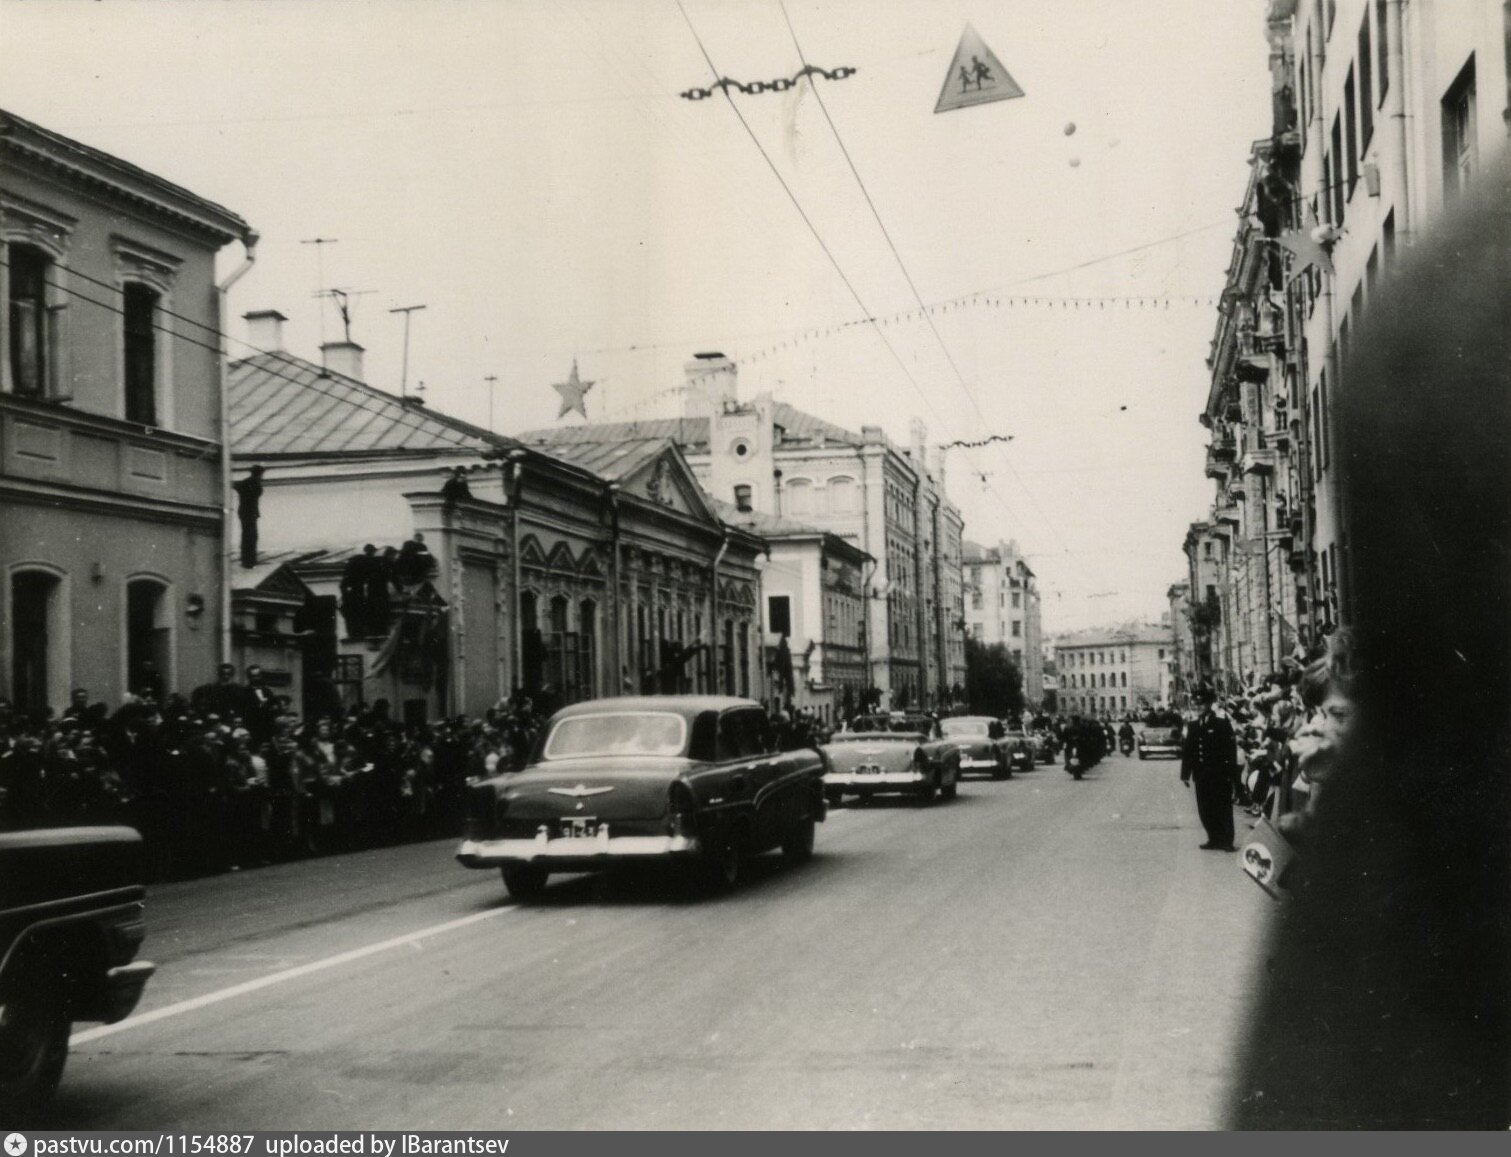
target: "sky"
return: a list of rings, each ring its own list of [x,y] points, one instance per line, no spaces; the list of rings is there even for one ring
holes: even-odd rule
[[[1263,0],[789,0],[652,0],[141,0],[0,0],[0,32],[7,46],[0,106],[158,173],[238,212],[262,234],[255,266],[231,294],[232,338],[246,337],[240,313],[274,307],[289,317],[285,346],[313,360],[342,325],[317,288],[352,289],[352,338],[365,347],[368,381],[397,393],[404,371],[402,306],[414,305],[407,372],[433,407],[487,425],[512,433],[555,423],[559,383],[577,361],[595,420],[679,414],[684,365],[695,351],[723,351],[738,362],[741,396],[763,391],[842,425],[878,424],[905,446],[911,417],[926,421],[931,444],[1001,435],[1012,441],[945,453],[948,487],[975,542],[1017,539],[1040,578],[1046,634],[1158,616],[1185,569],[1182,536],[1212,499],[1202,468],[1207,356],[1248,174],[1249,145],[1268,130],[1269,96]],[[965,24],[971,23],[1026,96],[935,115],[934,107]],[[677,95],[722,75],[746,82],[794,76],[803,62],[856,73],[772,93],[690,101]],[[242,260],[235,245],[221,253],[224,272]]]

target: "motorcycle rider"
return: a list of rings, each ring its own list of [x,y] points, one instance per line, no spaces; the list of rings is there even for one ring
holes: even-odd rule
[[[1125,720],[1118,730],[1120,748],[1123,754],[1128,754],[1133,751],[1135,743],[1135,733],[1131,723]]]

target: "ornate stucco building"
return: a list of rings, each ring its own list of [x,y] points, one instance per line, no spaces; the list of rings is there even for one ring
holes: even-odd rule
[[[25,709],[63,708],[74,686],[113,706],[129,691],[187,689],[212,678],[229,630],[224,549],[225,490],[221,365],[217,340],[223,295],[213,273],[217,251],[232,241],[255,246],[256,236],[240,216],[163,178],[9,113],[0,112],[0,594],[0,694]]]
[[[332,342],[321,365],[283,351],[280,314],[264,311],[249,316],[256,356],[233,363],[229,378],[236,471],[265,468],[262,535],[273,560],[287,563],[314,592],[305,685],[349,700],[384,698],[413,718],[460,711],[477,714],[518,689],[547,704],[627,692],[694,691],[765,696],[760,619],[760,574],[766,543],[719,517],[673,441],[654,436],[545,452],[377,389],[364,381],[359,347]],[[412,541],[425,547],[410,569],[414,582],[383,595],[383,614],[349,615],[353,557]],[[441,492],[459,467],[467,483],[466,494]]]
[[[1101,717],[1135,713],[1169,705],[1175,645],[1174,634],[1170,625],[1129,624],[1118,627],[1090,630],[1063,636],[1056,641],[1055,658],[1058,680],[1059,709],[1062,713]]]

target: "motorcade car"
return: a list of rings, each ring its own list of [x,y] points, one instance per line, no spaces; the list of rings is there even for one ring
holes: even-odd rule
[[[1137,757],[1141,760],[1154,756],[1169,756],[1180,757],[1183,752],[1179,728],[1147,727],[1139,733],[1137,740]]]
[[[960,770],[960,754],[955,742],[941,738],[938,725],[924,716],[911,717],[912,726],[903,729],[851,730],[834,734],[830,743],[821,748],[827,767],[823,786],[830,805],[838,805],[846,795],[854,795],[864,800],[878,794],[908,794],[926,806],[941,798],[952,799],[957,795]]]
[[[989,716],[957,716],[940,720],[941,738],[955,746],[958,753],[960,774],[985,773],[996,779],[1006,779],[1010,774],[1004,728],[999,720]]]
[[[1033,742],[1026,732],[1019,730],[1006,732],[1003,741],[1003,749],[1010,773],[1030,771],[1034,768],[1036,761]]]
[[[1037,763],[1048,764],[1055,762],[1057,754],[1057,744],[1053,732],[1036,730],[1028,732],[1028,737]]]
[[[55,1091],[65,1067],[72,1025],[79,1021],[116,1022],[131,1014],[156,966],[135,959],[145,934],[143,837],[128,826],[102,826],[0,831],[0,1121],[8,1127],[32,1123]]]
[[[818,749],[780,750],[768,714],[758,703],[738,698],[692,695],[603,698],[559,710],[545,725],[525,769],[480,780],[470,788],[465,836],[455,856],[467,868],[500,870],[507,892],[524,902],[539,897],[552,873],[596,871],[637,863],[681,863],[689,874],[723,890],[737,886],[751,856],[779,847],[789,863],[802,862],[812,854],[816,824],[825,818],[824,760]]]
[[[872,733],[879,732],[917,733],[932,735],[937,733],[938,725],[932,717],[921,713],[893,712],[857,716],[850,721],[847,731]]]

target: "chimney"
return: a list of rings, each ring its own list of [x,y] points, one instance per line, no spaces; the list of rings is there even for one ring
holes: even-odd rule
[[[359,381],[365,381],[363,363],[364,348],[351,340],[325,342],[321,347],[322,357],[322,364],[326,370]]]
[[[699,352],[684,367],[688,387],[683,405],[684,417],[706,417],[716,408],[722,409],[725,405],[738,400],[737,381],[737,367],[723,352]]]
[[[270,309],[248,312],[242,316],[247,324],[247,341],[257,352],[285,352],[282,331],[283,322],[289,320],[277,310]]]
[[[911,457],[916,468],[920,473],[927,472],[928,467],[926,446],[927,427],[923,420],[915,417],[910,421],[909,428],[911,448]]]

